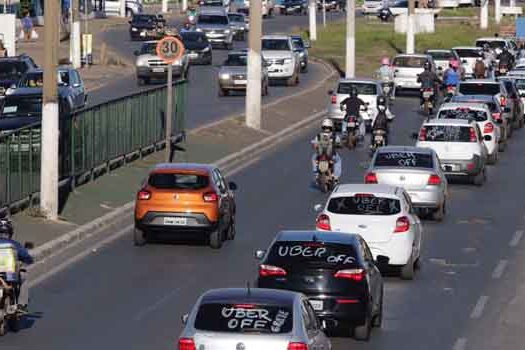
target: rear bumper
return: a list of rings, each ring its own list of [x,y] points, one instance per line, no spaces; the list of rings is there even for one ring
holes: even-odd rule
[[[420,89],[422,85],[415,80],[410,79],[394,78],[394,82],[396,86],[396,87],[406,89]]]
[[[316,314],[321,321],[325,320],[335,325],[336,327],[341,325],[348,326],[358,326],[364,324],[366,321],[367,313],[369,309],[368,305],[368,301],[364,301],[363,298],[357,298],[353,296],[340,296],[336,297],[330,296],[321,296],[307,295],[310,301],[322,301],[323,305],[323,310],[315,310]],[[338,299],[346,303],[337,303]]]
[[[396,233],[388,242],[368,242],[368,244],[375,260],[376,260],[378,255],[389,257],[389,265],[395,265],[399,266],[407,264],[412,254],[412,250],[414,235],[411,231],[403,233]]]
[[[485,164],[481,157],[476,156],[472,159],[466,160],[454,160],[442,159],[441,163],[443,167],[443,170],[446,176],[473,176],[477,175],[482,172]]]
[[[219,225],[215,222],[211,222],[203,213],[184,213],[162,212],[149,212],[139,220],[135,219],[135,227],[144,231],[151,232],[174,233],[206,233],[214,231]],[[185,225],[179,225],[165,224],[165,218],[185,218],[188,223]]]
[[[438,208],[444,201],[444,194],[439,186],[434,186],[437,188],[434,190],[417,190],[415,191],[411,190],[407,190],[412,202],[414,207],[419,208]]]

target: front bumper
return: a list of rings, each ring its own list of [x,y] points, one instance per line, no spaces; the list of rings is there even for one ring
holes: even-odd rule
[[[281,65],[273,64],[272,65],[268,67],[268,77],[271,79],[285,79],[289,78],[293,76],[295,72],[294,66],[290,64]]]
[[[219,87],[223,89],[230,90],[246,90],[247,82],[247,81],[246,77],[240,77],[238,78],[234,76],[228,79],[220,78],[219,79]]]
[[[202,64],[210,62],[212,58],[212,51],[210,50],[211,51],[201,52],[203,51],[198,52],[194,51],[188,51],[188,58],[190,63],[195,64]]]
[[[167,79],[167,66],[163,67],[138,67],[136,71],[137,78],[161,79]],[[179,65],[173,66],[172,71],[172,76],[181,76],[183,72],[183,67]]]
[[[466,160],[452,160],[442,159],[441,162],[443,170],[446,176],[475,176],[482,172],[484,167],[484,162],[481,157],[476,156],[472,159]]]
[[[147,232],[178,233],[208,233],[213,231],[218,227],[217,223],[209,221],[205,214],[199,213],[183,213],[161,212],[148,212],[139,220],[135,220],[135,227]],[[187,224],[182,224],[172,221],[176,218],[181,221],[185,221]]]
[[[231,33],[227,34],[219,33],[214,33],[206,32],[205,34],[209,42],[213,44],[220,44],[227,45],[232,44],[233,40],[233,34]]]
[[[362,9],[363,13],[366,14],[371,14],[376,15],[380,12],[382,8],[381,6],[375,7],[367,7],[363,6]]]
[[[132,40],[144,40],[155,39],[159,38],[163,36],[163,33],[159,32],[155,30],[139,30],[137,31],[130,31],[130,36]]]

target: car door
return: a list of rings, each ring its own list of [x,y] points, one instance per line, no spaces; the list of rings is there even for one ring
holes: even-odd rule
[[[231,211],[231,207],[230,192],[219,170],[215,169],[213,172],[213,177],[217,190],[220,199],[219,204],[219,210],[220,210],[223,227],[224,230],[230,225],[232,216]]]
[[[368,246],[362,237],[360,240],[360,252],[366,266],[368,277],[369,275],[369,284],[370,292],[373,298],[375,310],[376,312],[380,306],[381,297],[382,291],[382,277],[380,272],[376,265],[371,252]]]

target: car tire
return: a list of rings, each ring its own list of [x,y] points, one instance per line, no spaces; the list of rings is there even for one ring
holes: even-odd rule
[[[0,321],[0,336],[4,336],[7,332],[8,327],[7,322],[7,321],[4,316]],[[7,314],[8,304],[9,306],[8,300],[9,302],[9,296],[6,296],[4,299],[4,310],[2,310],[2,311],[4,315]]]
[[[496,150],[493,154],[488,156],[488,164],[493,165],[497,163],[498,159],[498,153]]]
[[[301,69],[301,73],[303,73],[303,74],[308,72],[308,66],[307,65],[302,68]]]
[[[221,88],[219,88],[219,96],[221,97],[228,96],[229,94],[229,90]]]
[[[379,305],[379,309],[377,313],[373,318],[372,323],[372,327],[375,328],[380,328],[382,327],[383,311],[383,297],[384,293],[382,290],[381,295],[381,297]]]
[[[401,279],[406,280],[413,280],[414,278],[415,271],[414,266],[414,262],[412,258],[412,256],[407,263],[407,264],[401,267],[400,275]]]
[[[292,77],[288,78],[286,84],[287,82],[287,86],[294,86],[295,84],[295,73]]]
[[[213,249],[219,249],[222,247],[223,239],[220,229],[215,229],[217,230],[212,231],[209,236],[209,246]]]
[[[519,128],[523,128],[525,125],[525,116],[522,116],[519,121]]]
[[[359,341],[369,341],[370,339],[371,329],[372,327],[370,319],[372,317],[369,315],[366,316],[365,324],[358,326],[354,328],[354,339],[358,340]]]
[[[234,240],[236,235],[236,228],[235,219],[236,218],[232,217],[232,221],[229,226],[227,233],[227,235],[226,239],[229,240]]]
[[[183,75],[183,77],[185,80],[189,80],[189,66],[187,66],[185,71]]]
[[[472,177],[472,183],[477,186],[482,186],[486,180],[486,171],[484,168],[480,173]]]
[[[504,142],[500,142],[498,145],[498,151],[500,152],[504,152],[506,149],[507,143],[505,140]]]
[[[13,317],[9,318],[8,322],[8,327],[11,332],[16,333],[20,331],[21,327],[21,316],[15,315]]]
[[[233,48],[233,43],[227,43],[226,42],[225,47],[227,50],[232,50]]]
[[[267,96],[268,94],[268,83],[266,83],[263,87],[262,92],[262,96]]]
[[[146,245],[147,241],[147,237],[145,232],[137,228],[134,228],[133,235],[134,246],[142,246]]]
[[[437,210],[436,210],[432,213],[432,217],[433,221],[440,222],[442,221],[445,215],[445,202],[443,202]]]

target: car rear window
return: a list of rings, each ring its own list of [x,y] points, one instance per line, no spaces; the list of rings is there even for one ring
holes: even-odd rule
[[[368,194],[360,194],[354,196],[331,198],[328,207],[328,211],[335,214],[358,215],[391,215],[398,214],[401,210],[400,202],[398,199],[379,197]]]
[[[459,92],[464,95],[495,95],[500,93],[500,85],[492,83],[461,83],[459,87]]]
[[[291,332],[293,325],[293,310],[291,305],[272,305],[244,303],[237,304],[225,303],[207,303],[200,306],[196,316],[194,327],[199,330],[217,332],[244,333],[258,333],[283,334]]]
[[[476,42],[476,46],[479,47],[484,47],[485,44],[488,44],[491,49],[495,49],[498,48],[503,49],[505,46],[505,41],[501,40],[477,40]]]
[[[151,174],[148,180],[148,184],[153,187],[159,189],[182,189],[197,190],[205,188],[209,185],[209,180],[208,176],[192,174],[162,173]]]
[[[374,167],[404,167],[427,168],[433,168],[433,162],[432,155],[414,152],[379,152],[375,158]]]
[[[356,88],[357,90],[358,95],[377,95],[377,88],[376,84],[368,83],[340,83],[338,87],[337,93],[340,94],[350,94],[352,88]]]
[[[432,56],[434,60],[449,60],[455,58],[453,54],[450,52],[445,52],[438,51],[434,52],[428,52],[428,54]]]
[[[486,121],[488,117],[486,112],[482,110],[474,110],[467,108],[459,108],[451,110],[441,110],[438,115],[438,119],[458,119],[473,120],[477,122],[481,122]]]
[[[229,23],[228,17],[225,15],[218,15],[204,14],[200,14],[198,18],[198,22],[201,24],[220,25],[228,25]]]
[[[268,254],[267,262],[279,266],[290,266],[310,268],[326,268],[355,267],[359,265],[359,258],[353,245],[349,244],[343,244],[316,242],[292,241],[278,241],[273,244]]]
[[[434,142],[470,142],[470,126],[440,125],[428,125],[424,127],[425,133],[425,141]]]
[[[394,60],[393,65],[398,67],[417,68],[423,68],[423,67],[426,61],[427,63],[427,59],[422,57],[396,57]]]
[[[480,57],[480,52],[479,50],[471,49],[457,49],[455,50],[459,57],[464,58],[475,58]]]

